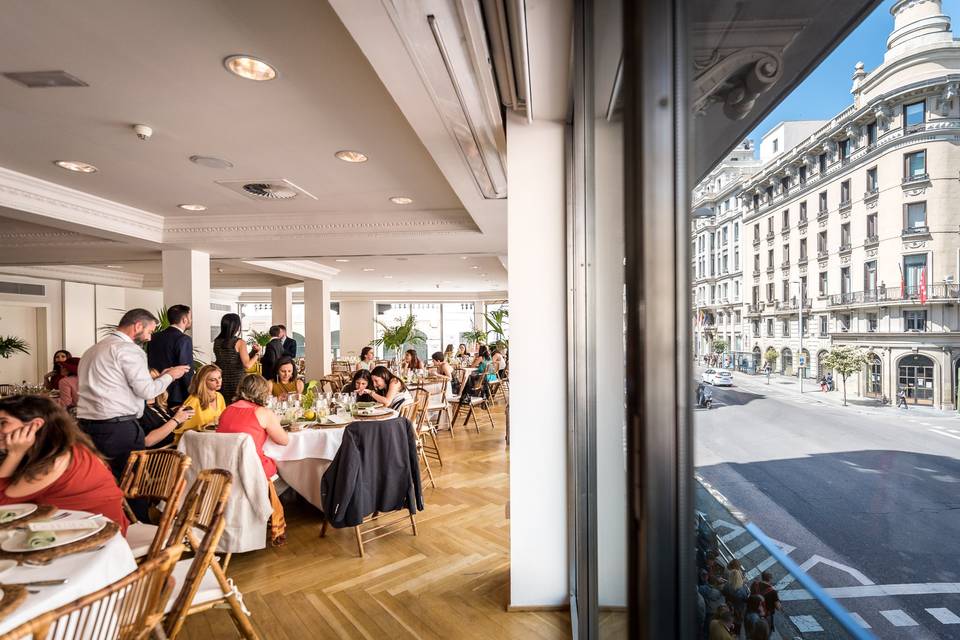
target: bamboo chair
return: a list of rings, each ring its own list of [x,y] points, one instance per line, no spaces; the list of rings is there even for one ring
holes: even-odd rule
[[[444,380],[441,384],[439,394],[430,393],[430,400],[427,407],[427,420],[430,421],[430,414],[436,413],[436,420],[433,424],[435,431],[439,430],[441,419],[445,416],[448,424],[451,437],[455,439],[454,425],[450,411],[449,402],[447,395],[450,384],[450,380]]]
[[[419,388],[415,390],[414,403],[416,407],[416,420],[415,424],[416,434],[420,442],[418,448],[426,466],[428,456],[435,459],[442,468],[443,463],[438,444],[436,428],[430,421],[428,416],[431,396],[430,392],[423,388]]]
[[[185,487],[185,475],[192,459],[176,449],[157,449],[131,452],[119,484],[125,498],[124,506],[131,523],[125,536],[136,558],[153,557],[166,544],[176,514],[176,510]],[[165,508],[157,525],[138,521],[126,501],[133,499],[146,499],[165,502]]]
[[[139,566],[137,570],[114,583],[65,605],[43,614],[0,636],[0,640],[54,639],[59,640],[142,640],[150,636],[163,617],[163,609],[173,588],[173,582],[169,577],[184,549],[183,545],[175,544],[162,550]]]
[[[485,375],[479,374],[473,381],[461,396],[460,400],[454,413],[453,420],[456,421],[463,407],[468,407],[469,410],[463,422],[465,427],[472,416],[477,433],[480,433],[480,428],[476,416],[476,408],[484,409],[492,428],[496,427],[489,409],[489,390],[486,385]]]
[[[241,601],[239,591],[226,576],[215,553],[226,523],[224,515],[232,484],[232,474],[219,468],[202,470],[191,487],[177,516],[170,543],[174,544],[185,540],[194,551],[194,559],[178,562],[173,572],[179,588],[169,604],[163,627],[168,638],[172,640],[178,636],[188,616],[220,606],[226,606],[240,634],[248,640],[260,640],[250,621],[249,613]],[[203,532],[203,538],[198,540],[198,531]]]
[[[416,442],[417,454],[427,472],[428,478],[432,487],[436,489],[436,484],[427,459],[423,450],[423,442],[420,436],[417,424],[419,418],[418,403],[415,399],[415,401],[407,402],[401,406],[398,412],[400,416],[408,419],[411,424]]]
[[[342,386],[342,382],[340,377],[335,375],[323,376],[319,381],[319,384],[324,393],[340,393]],[[327,389],[329,386],[329,392]]]

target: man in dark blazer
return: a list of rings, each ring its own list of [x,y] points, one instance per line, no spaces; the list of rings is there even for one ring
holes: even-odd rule
[[[155,333],[147,344],[149,367],[160,371],[180,365],[187,365],[191,367],[184,376],[172,383],[167,390],[169,407],[175,407],[181,405],[187,397],[189,386],[193,376],[193,349],[191,336],[184,332],[192,327],[192,315],[190,307],[178,304],[170,307],[167,311],[167,318],[171,325],[162,331]]]
[[[264,353],[261,359],[262,376],[270,381],[275,381],[277,372],[277,364],[280,359],[284,357],[283,344],[283,340],[281,336],[281,329],[279,325],[270,326],[269,332],[271,339],[264,349]]]
[[[296,360],[297,356],[297,344],[296,340],[290,337],[285,326],[281,324],[277,326],[281,329],[282,347],[284,354],[292,359]]]

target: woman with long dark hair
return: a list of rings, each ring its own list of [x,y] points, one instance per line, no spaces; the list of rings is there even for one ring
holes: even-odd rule
[[[80,358],[72,357],[64,361],[61,366],[62,376],[58,384],[59,397],[58,400],[61,406],[69,411],[75,410],[78,398],[78,370]]]
[[[404,354],[401,368],[411,372],[420,370],[424,368],[422,361],[419,358],[415,349],[407,349]]]
[[[222,373],[222,391],[227,401],[231,400],[234,396],[241,378],[245,375],[246,370],[255,365],[259,358],[260,345],[255,344],[249,352],[246,344],[240,336],[241,330],[241,317],[235,313],[228,313],[221,317],[220,332],[213,342],[213,349],[215,357],[215,363],[220,369]]]
[[[297,378],[297,372],[295,364],[292,358],[286,356],[277,361],[277,372],[276,379],[272,381],[272,395],[282,400],[286,400],[290,394],[302,394],[304,390],[304,381]]]
[[[373,389],[368,393],[373,400],[386,407],[396,410],[405,403],[412,399],[409,392],[401,379],[393,375],[387,367],[379,366],[370,372]]]
[[[45,375],[44,380],[44,385],[46,389],[52,391],[58,389],[58,385],[63,373],[61,367],[72,355],[69,351],[61,349],[54,353],[52,370]]]
[[[357,393],[357,402],[375,401],[369,394],[373,387],[371,375],[369,371],[365,370],[360,370],[355,372],[350,383],[349,383],[341,390],[345,393]]]
[[[14,396],[0,400],[0,505],[20,503],[51,504],[62,509],[82,510],[101,514],[115,521],[125,533],[128,524],[122,508],[123,496],[109,468],[96,450],[91,440],[79,427],[72,417],[51,399],[40,396]]]

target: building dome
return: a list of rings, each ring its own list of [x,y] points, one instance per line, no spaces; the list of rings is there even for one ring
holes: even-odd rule
[[[921,47],[925,48],[934,45],[950,44],[952,40],[951,23],[949,16],[943,14],[941,0],[898,0],[891,9],[891,13],[894,17],[894,28],[887,40],[887,51],[884,58],[885,62],[901,56]]]

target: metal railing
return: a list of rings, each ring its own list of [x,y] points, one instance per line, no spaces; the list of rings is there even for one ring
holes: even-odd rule
[[[888,286],[866,291],[848,292],[829,296],[827,306],[844,306],[860,304],[874,304],[890,302],[911,302],[920,300],[920,286]],[[953,283],[939,283],[926,286],[926,300],[955,300],[960,298],[960,285]]]
[[[929,180],[929,174],[925,172],[924,173],[905,176],[902,180],[902,185],[908,185],[912,183],[924,182]]]
[[[878,244],[879,242],[879,236],[875,234],[876,235],[868,235],[866,239],[864,244],[867,245]]]
[[[928,226],[924,225],[923,226],[917,225],[919,226],[908,227],[910,228],[904,228],[902,232],[902,236],[925,235],[930,233]]]

